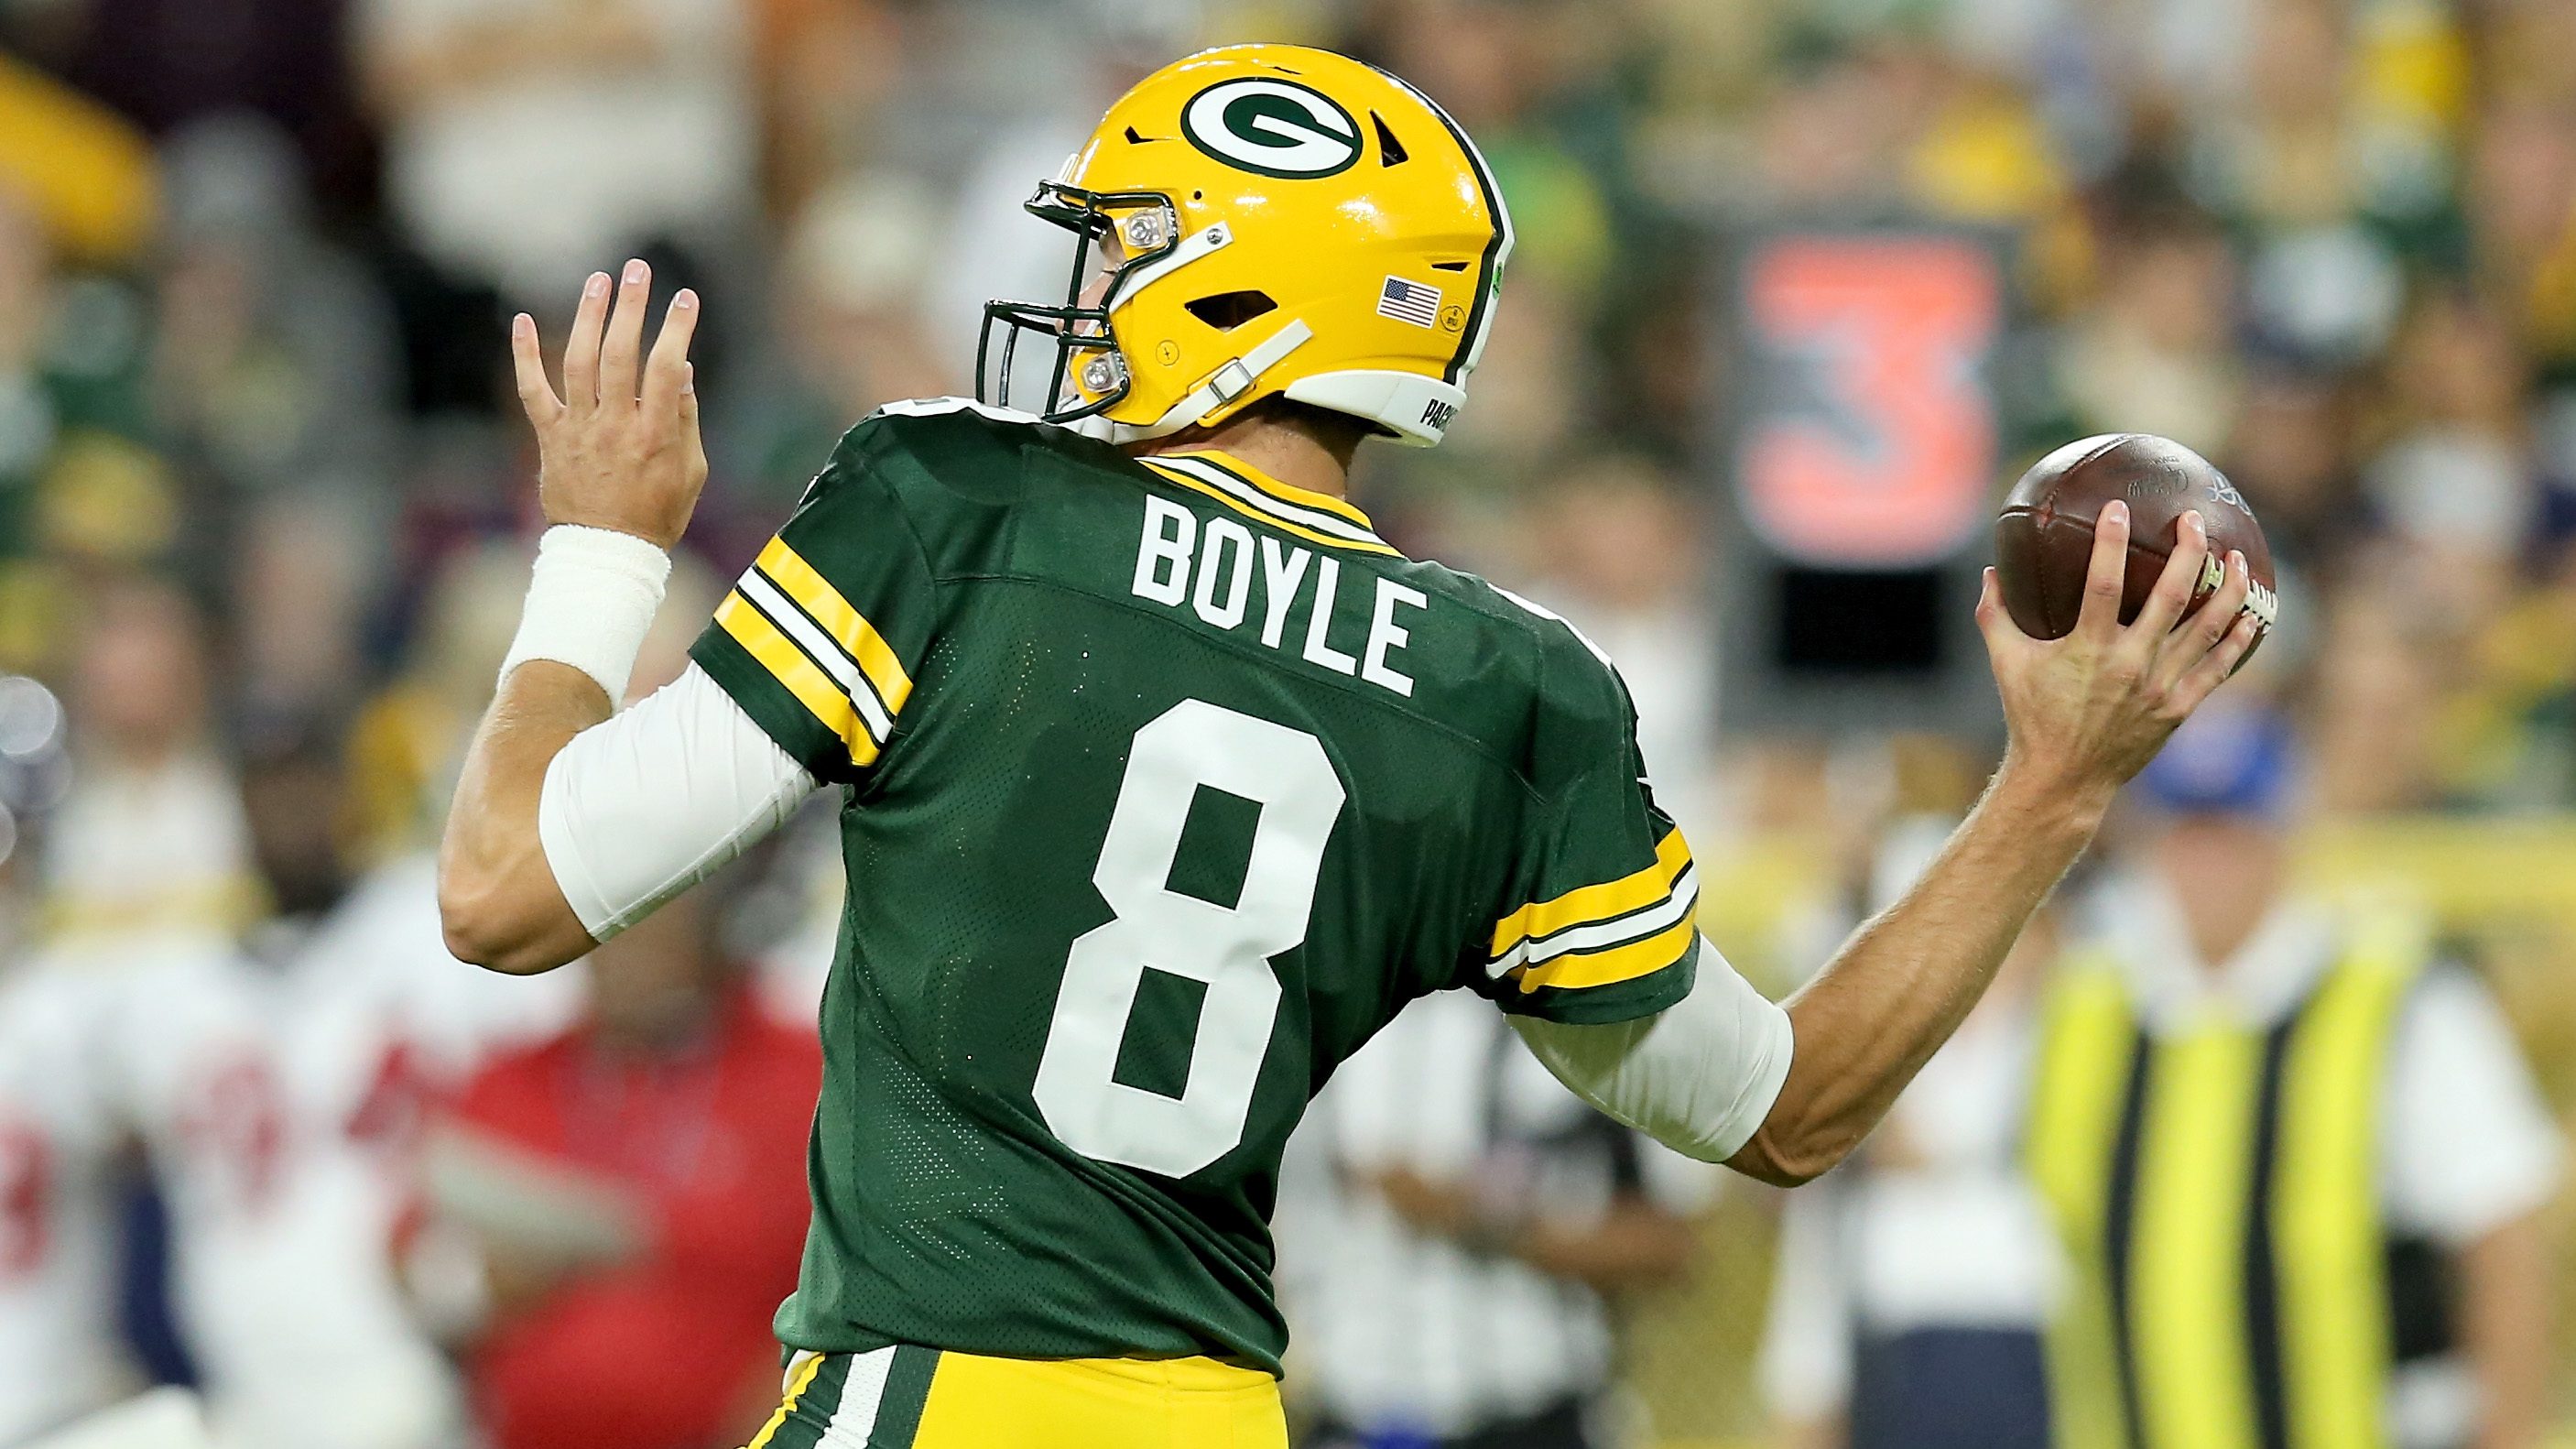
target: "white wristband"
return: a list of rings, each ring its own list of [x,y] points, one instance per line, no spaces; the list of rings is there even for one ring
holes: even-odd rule
[[[631,671],[662,599],[671,567],[670,555],[641,538],[617,531],[577,525],[554,525],[542,534],[519,629],[500,670],[503,681],[519,663],[538,658],[566,664],[592,677],[606,692],[612,711],[622,705]]]

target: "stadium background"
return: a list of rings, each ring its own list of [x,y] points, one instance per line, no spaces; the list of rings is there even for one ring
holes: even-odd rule
[[[557,328],[583,272],[639,250],[707,294],[713,331],[700,364],[716,467],[690,543],[713,571],[733,568],[781,516],[839,428],[888,398],[965,391],[979,302],[1050,285],[1048,237],[1012,212],[1125,80],[1195,44],[1260,36],[1335,45],[1389,65],[1446,103],[1491,155],[1522,235],[1475,400],[1436,454],[1371,450],[1354,487],[1393,539],[1599,621],[1647,711],[1647,751],[1704,861],[1707,928],[1759,982],[1793,981],[1885,820],[1962,804],[1994,747],[1981,662],[1941,627],[1855,662],[1832,637],[1949,609],[1986,503],[2048,444],[2111,428],[2165,432],[2220,461],[2264,518],[2284,567],[2288,623],[2241,687],[2275,696],[2304,730],[2313,771],[2299,828],[2317,880],[2427,904],[2500,992],[2557,1106],[2576,1105],[2576,9],[2556,0],[1428,0],[1340,5],[851,0],[5,0],[0,27],[0,669],[46,684],[0,686],[13,947],[167,912],[231,921],[249,906],[221,819],[180,819],[108,861],[46,849],[116,753],[182,746],[219,780],[239,742],[281,719],[345,722],[364,790],[350,833],[381,859],[419,848],[513,620],[531,524],[528,439],[506,392],[502,320],[524,305]],[[1675,1442],[1760,1442],[1751,1372],[1777,1198],[1747,1185],[1722,1197],[1690,1281],[1622,1304],[1631,1377]],[[1762,261],[1849,242],[1880,276],[1932,255],[1974,259],[1964,292],[1891,293],[1891,327],[1959,305],[1983,309],[1956,358],[1882,386],[1765,325]],[[1856,583],[1798,525],[1837,485],[1746,441],[1817,415],[1854,437],[1933,440],[1978,463],[1967,511],[1939,477],[1881,476],[1929,520],[1875,516],[1886,543]],[[193,631],[141,580],[174,582],[204,617]],[[2576,1425],[2576,1368],[2561,1366],[2561,1419]],[[497,76],[536,99],[482,105]]]

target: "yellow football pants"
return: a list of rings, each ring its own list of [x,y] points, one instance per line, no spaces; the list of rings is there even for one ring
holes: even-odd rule
[[[992,1358],[902,1345],[859,1354],[800,1354],[789,1368],[784,1401],[748,1449],[1286,1449],[1287,1437],[1277,1382],[1267,1374],[1199,1358],[1171,1360],[1031,1360]]]

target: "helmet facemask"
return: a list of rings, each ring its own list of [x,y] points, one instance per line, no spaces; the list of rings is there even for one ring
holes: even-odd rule
[[[1169,256],[1181,242],[1178,211],[1169,195],[1155,191],[1100,192],[1048,180],[1024,206],[1033,215],[1074,233],[1075,245],[1064,301],[1059,305],[996,299],[987,303],[976,356],[977,399],[997,406],[1010,407],[1016,351],[1022,333],[1038,333],[1054,350],[1041,406],[1028,410],[1050,424],[1067,425],[1097,416],[1124,400],[1133,384],[1130,369],[1117,341],[1111,315],[1130,290],[1129,280]],[[1095,279],[1094,267],[1112,239],[1122,256]],[[1001,328],[1000,347],[994,348],[995,327]],[[1085,297],[1097,285],[1097,302]]]

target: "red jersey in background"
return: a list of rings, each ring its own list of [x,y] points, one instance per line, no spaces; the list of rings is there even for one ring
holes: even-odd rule
[[[498,1058],[476,1078],[458,1105],[456,1127],[465,1139],[567,1168],[625,1196],[641,1221],[643,1246],[626,1261],[569,1274],[532,1302],[497,1318],[469,1362],[478,1413],[496,1449],[695,1449],[740,1438],[748,1388],[777,1370],[771,1314],[795,1284],[809,1208],[804,1169],[805,1143],[820,1080],[820,1051],[812,1031],[782,1024],[759,1009],[746,989],[728,991],[708,1039],[666,1055],[606,1051],[585,1024],[535,1048]]]

